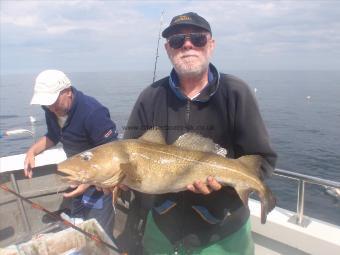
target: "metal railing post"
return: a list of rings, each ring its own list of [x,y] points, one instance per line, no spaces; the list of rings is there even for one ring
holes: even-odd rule
[[[27,232],[26,231],[26,235],[31,235],[31,227],[29,223],[25,208],[24,207],[22,199],[18,198],[17,197],[17,201],[19,205],[19,208],[23,222]],[[11,173],[10,176],[11,181],[13,188],[16,191],[14,192],[20,193],[17,182],[16,181],[15,177],[13,173]]]
[[[302,225],[304,214],[304,203],[305,185],[305,181],[304,181],[300,179],[298,183],[298,188],[297,213],[297,223],[298,225]]]

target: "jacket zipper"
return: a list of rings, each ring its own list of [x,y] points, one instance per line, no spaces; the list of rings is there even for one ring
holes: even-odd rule
[[[60,140],[62,143],[63,139],[63,131],[61,127],[60,129]]]
[[[186,128],[188,128],[190,119],[190,111],[191,105],[189,104],[191,104],[190,100],[187,100],[186,109],[185,116],[186,114],[185,118],[186,124]]]

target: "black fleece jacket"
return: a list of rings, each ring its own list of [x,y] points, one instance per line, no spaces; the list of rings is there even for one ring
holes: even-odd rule
[[[262,166],[263,177],[271,174],[276,162],[276,154],[270,146],[269,138],[255,99],[247,84],[232,75],[220,74],[211,63],[210,68],[213,78],[194,101],[179,95],[169,83],[169,77],[160,80],[148,87],[141,93],[134,106],[124,133],[124,138],[139,138],[147,129],[157,126],[162,130],[168,144],[172,143],[181,135],[187,132],[194,132],[211,139],[222,147],[227,149],[227,157],[236,158],[244,155],[257,154],[263,156],[265,160]],[[194,246],[198,246],[221,239],[239,229],[249,217],[249,210],[244,207],[233,187],[225,187],[220,190],[207,195],[196,194],[190,191],[154,196],[152,200],[152,206],[161,207],[169,201],[176,203],[174,208],[163,214],[153,210],[153,216],[159,228],[169,239],[173,243],[180,241],[188,242]],[[198,206],[207,209],[209,214],[221,221],[212,224],[202,220],[202,214],[193,213],[193,206]],[[151,200],[150,196],[143,195],[143,200]]]

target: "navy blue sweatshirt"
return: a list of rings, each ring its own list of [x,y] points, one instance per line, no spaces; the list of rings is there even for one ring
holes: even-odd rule
[[[60,128],[55,114],[48,110],[47,107],[44,107],[47,126],[48,130],[46,134],[47,137],[56,144],[60,141],[68,157],[94,147],[117,139],[116,124],[111,120],[109,110],[102,105],[94,98],[86,95],[72,87],[73,95],[73,100],[71,108],[68,113],[68,117],[63,128]]]
[[[110,142],[117,139],[116,124],[111,120],[109,110],[101,104],[94,98],[86,95],[72,87],[73,97],[73,102],[66,121],[64,127],[60,128],[56,116],[53,112],[49,111],[47,107],[42,106],[45,111],[45,116],[48,129],[46,135],[54,144],[61,142],[67,157],[69,157],[102,144]],[[104,193],[95,189],[94,187],[89,187],[84,194],[77,197],[77,198],[82,200],[86,205],[86,207],[93,208],[101,207],[103,200]]]

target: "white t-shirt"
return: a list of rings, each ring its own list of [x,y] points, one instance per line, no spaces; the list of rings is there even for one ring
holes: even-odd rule
[[[57,119],[58,123],[61,128],[63,128],[65,124],[68,117],[68,115],[60,117],[58,115]]]

